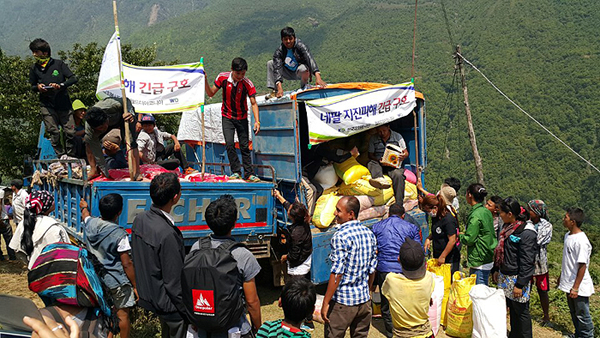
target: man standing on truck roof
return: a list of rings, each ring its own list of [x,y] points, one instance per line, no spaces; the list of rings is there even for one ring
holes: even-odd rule
[[[71,101],[68,94],[67,87],[77,83],[78,79],[63,61],[51,58],[51,49],[49,45],[45,40],[39,38],[34,40],[30,43],[29,47],[37,63],[32,65],[29,76],[29,80],[32,90],[39,93],[40,105],[40,110],[45,127],[50,136],[50,140],[58,158],[65,154],[76,157],[73,141],[75,133],[73,115],[71,109]],[[61,143],[60,126],[64,130],[66,151],[63,148]]]
[[[388,189],[391,185],[382,177],[385,173],[391,178],[396,202],[402,203],[404,198],[405,180],[404,172],[402,167],[396,168],[382,161],[384,153],[388,144],[396,145],[403,149],[400,159],[400,163],[409,156],[406,148],[406,144],[403,138],[399,133],[392,131],[389,124],[385,124],[376,128],[377,133],[370,138],[368,154],[370,160],[367,165],[372,177],[368,182],[374,187],[380,189]]]
[[[139,174],[139,154],[136,141],[137,136],[136,127],[137,122],[134,108],[130,100],[127,98],[127,109],[128,113],[123,114],[123,99],[108,97],[98,102],[92,107],[88,109],[86,116],[86,122],[84,142],[86,143],[86,153],[91,170],[88,175],[88,179],[92,179],[99,176],[98,168],[106,178],[110,177],[102,149],[102,147],[111,147],[108,143],[102,141],[103,137],[112,130],[119,129],[121,133],[121,141],[125,140],[125,128],[130,128],[130,138],[128,141],[130,145],[134,161],[135,173]]]
[[[343,338],[349,326],[351,330],[350,334],[351,338],[362,337],[367,337],[370,326],[372,310],[371,306],[370,291],[374,281],[377,262],[377,241],[372,231],[360,223],[357,218],[360,208],[359,200],[353,196],[344,196],[337,202],[335,213],[336,221],[340,228],[332,236],[330,259],[332,263],[331,274],[322,306],[321,313],[325,323],[324,338]]]
[[[290,27],[286,27],[281,30],[281,44],[275,52],[272,60],[267,61],[267,87],[273,91],[265,98],[269,99],[275,97],[283,97],[283,92],[282,83],[283,79],[290,80],[301,80],[301,89],[308,89],[311,78],[314,74],[316,86],[325,87],[327,84],[322,80],[320,71],[307,45],[300,40],[296,38],[294,29]]]
[[[259,182],[260,180],[254,173],[252,166],[249,145],[248,114],[247,99],[249,98],[255,120],[253,130],[256,135],[260,130],[259,110],[256,100],[256,90],[253,84],[245,75],[248,68],[247,62],[243,58],[237,57],[233,59],[230,72],[223,72],[218,75],[212,86],[208,84],[207,76],[205,76],[205,86],[206,94],[210,97],[214,96],[220,88],[223,90],[222,113],[222,126],[230,168],[233,174],[229,179],[243,179],[240,163],[235,146],[234,134],[237,132],[244,170],[246,180],[252,182]]]

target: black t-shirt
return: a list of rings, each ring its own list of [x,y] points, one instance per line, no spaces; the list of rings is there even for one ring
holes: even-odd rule
[[[39,92],[40,103],[42,107],[51,108],[62,111],[69,111],[72,107],[70,98],[66,88],[77,82],[77,79],[66,64],[63,61],[51,58],[44,69],[37,63],[31,66],[29,80],[32,90],[38,93],[37,85],[41,83],[48,86],[51,83],[64,84],[60,89],[51,89],[45,92]]]
[[[433,257],[437,258],[441,255],[449,241],[448,236],[457,235],[458,223],[455,217],[449,212],[441,219],[436,218],[432,218],[432,230]],[[460,253],[457,247],[455,246],[445,259],[447,263],[460,261]]]

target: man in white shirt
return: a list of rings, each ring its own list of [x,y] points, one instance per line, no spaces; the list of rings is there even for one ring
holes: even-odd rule
[[[181,152],[181,146],[176,136],[160,130],[157,128],[154,116],[150,115],[143,115],[140,122],[142,127],[137,139],[138,149],[140,153],[141,160],[146,164],[158,164],[169,170],[173,170],[180,166],[185,170],[189,167],[185,158]],[[165,146],[164,141],[170,138],[174,144]],[[177,159],[167,160],[170,155],[174,155]]]
[[[12,207],[13,205],[13,219],[17,227],[23,219],[23,215],[25,208],[25,201],[28,195],[29,195],[25,189],[23,189],[23,181],[19,179],[15,179],[11,181],[11,189],[13,192]]]
[[[558,289],[566,293],[568,305],[575,329],[575,333],[574,337],[583,338],[590,338],[594,337],[594,327],[589,309],[589,298],[594,292],[594,286],[588,268],[592,250],[592,246],[586,235],[580,228],[584,218],[583,210],[576,208],[568,208],[563,220],[563,225],[570,231],[565,234],[562,263],[561,274],[558,280]]]

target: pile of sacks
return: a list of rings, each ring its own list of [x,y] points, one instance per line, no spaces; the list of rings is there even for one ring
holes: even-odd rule
[[[396,202],[394,196],[393,188],[379,189],[372,186],[369,182],[371,178],[369,170],[358,162],[354,156],[339,164],[331,164],[321,168],[314,178],[324,189],[322,196],[317,200],[312,219],[314,225],[319,228],[326,228],[333,224],[335,207],[340,198],[344,196],[354,196],[358,198],[361,207],[358,217],[360,221],[374,218],[383,217],[387,214],[390,205]],[[417,193],[416,182],[416,176],[410,170],[405,170],[406,181],[404,202],[406,210],[410,210],[416,206]],[[391,179],[387,176],[383,176],[391,186]],[[340,178],[342,182],[338,185]]]

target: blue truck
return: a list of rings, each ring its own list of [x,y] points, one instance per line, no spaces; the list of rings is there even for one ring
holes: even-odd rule
[[[259,103],[261,130],[252,140],[252,157],[256,172],[262,181],[258,183],[235,183],[181,182],[182,197],[172,211],[175,222],[183,234],[186,246],[191,246],[197,239],[211,234],[204,219],[204,212],[209,203],[223,194],[233,194],[239,209],[239,218],[232,234],[238,241],[243,242],[258,259],[269,263],[273,268],[274,285],[280,285],[282,273],[275,241],[278,227],[282,228],[289,224],[286,213],[271,194],[273,189],[278,188],[287,200],[305,201],[305,191],[301,184],[302,172],[302,155],[308,148],[308,131],[305,101],[363,91],[358,85],[355,89],[350,85],[343,88],[327,88],[302,92],[292,97]],[[98,201],[107,194],[118,193],[124,197],[124,208],[118,223],[129,232],[136,214],[148,209],[151,204],[148,182],[103,181],[87,183],[84,171],[82,178],[75,180],[72,169],[75,160],[67,160],[68,176],[54,181],[43,180],[40,188],[54,192],[56,208],[53,216],[62,222],[74,240],[82,240],[85,234],[78,202],[83,198],[89,203],[92,216],[99,216]],[[427,161],[425,103],[422,96],[417,92],[416,118],[418,123],[415,131],[413,113],[392,123],[393,130],[401,133],[406,142],[410,156],[404,163],[404,167],[416,171],[416,154],[419,154],[419,167],[426,167]],[[312,228],[313,239],[312,280],[315,284],[327,283],[331,265],[329,260],[330,240],[336,229],[332,227],[325,229]],[[206,142],[205,152],[207,172],[218,174],[229,174],[224,144]],[[34,170],[47,170],[50,164],[57,161],[49,141],[45,139],[42,125],[38,146],[38,160],[34,161]],[[420,222],[423,238],[427,237],[429,232],[425,214],[417,210],[410,213]],[[201,147],[187,147],[187,159],[201,159]],[[380,219],[372,219],[364,222],[368,227]],[[191,162],[194,166],[199,166],[199,162]]]

